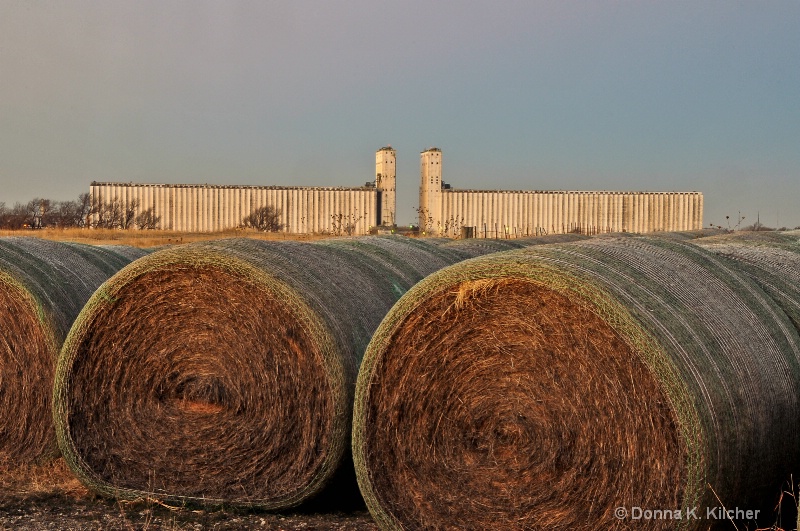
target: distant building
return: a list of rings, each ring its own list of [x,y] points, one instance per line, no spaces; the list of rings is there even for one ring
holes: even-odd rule
[[[380,190],[375,187],[346,188],[255,186],[230,186],[174,184],[107,183],[93,182],[89,191],[95,201],[108,202],[116,198],[123,204],[139,203],[139,211],[153,208],[160,221],[158,229],[191,232],[214,232],[240,227],[245,217],[258,208],[270,205],[279,210],[283,233],[308,233],[365,234],[378,223]]]
[[[703,219],[703,195],[697,192],[519,191],[453,189],[443,181],[442,150],[433,146],[420,154],[419,220],[422,231],[432,234],[456,236],[464,229],[475,236],[506,237],[573,232],[584,233],[677,231],[701,229]],[[367,234],[376,226],[391,228],[396,225],[396,151],[388,145],[376,151],[375,180],[360,187],[346,188],[338,187],[225,186],[202,184],[155,184],[91,182],[90,192],[94,203],[107,203],[116,200],[122,205],[137,205],[138,212],[151,209],[160,229],[191,232],[215,232],[242,226],[244,218],[260,207],[273,206],[279,213],[283,233]],[[97,213],[91,221],[97,221]]]
[[[355,188],[329,187],[232,186],[189,184],[156,184],[91,182],[90,192],[94,202],[107,203],[116,199],[123,205],[138,204],[138,211],[154,208],[154,215],[160,218],[158,229],[192,232],[214,232],[240,227],[245,217],[258,208],[270,205],[280,211],[280,222],[285,233],[323,233],[360,235],[367,234],[375,225],[393,225],[396,212],[395,168],[396,154],[389,146],[376,152],[376,180]]]
[[[649,192],[465,190],[451,189],[442,179],[442,151],[437,148],[430,148],[420,154],[420,197],[419,222],[422,230],[434,234],[457,236],[463,227],[472,227],[474,236],[507,237],[573,232],[587,234],[614,232],[645,233],[659,231],[680,231],[701,229],[703,220],[703,195],[698,192]]]

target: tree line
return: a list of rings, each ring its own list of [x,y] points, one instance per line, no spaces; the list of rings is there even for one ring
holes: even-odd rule
[[[106,202],[92,196],[88,193],[81,193],[77,200],[59,201],[41,198],[35,198],[25,203],[16,202],[12,207],[8,207],[5,202],[0,202],[0,229],[10,230],[56,228],[157,229],[160,225],[161,217],[155,214],[155,206],[142,210],[138,200],[124,201],[116,197]]]
[[[139,199],[127,201],[122,200],[117,197],[104,201],[92,196],[88,193],[81,193],[77,200],[61,201],[39,198],[35,198],[25,203],[16,202],[12,207],[7,207],[5,202],[0,202],[0,230],[10,230],[58,228],[142,229],[161,229],[161,216],[156,215],[155,206],[142,210]],[[255,209],[242,219],[240,227],[270,232],[283,230],[284,226],[280,221],[281,210],[271,205]]]

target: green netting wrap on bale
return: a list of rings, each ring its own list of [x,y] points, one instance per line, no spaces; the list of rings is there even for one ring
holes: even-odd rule
[[[452,250],[461,254],[466,258],[471,258],[497,252],[523,248],[537,245],[570,242],[589,238],[588,237],[576,234],[555,234],[552,235],[511,239],[472,238],[451,240],[441,246],[444,248]]]
[[[775,300],[793,322],[796,328],[800,331],[800,238],[783,234],[779,232],[739,232],[722,236],[705,238],[692,242],[708,250],[731,259]]]
[[[662,238],[604,238],[504,252],[468,260],[434,273],[411,289],[385,317],[367,349],[357,381],[353,426],[353,454],[359,485],[373,517],[386,529],[626,529],[705,528],[726,522],[708,521],[706,508],[720,506],[771,510],[785,480],[798,469],[800,338],[784,314],[758,286],[724,260],[693,245]],[[667,519],[631,520],[633,509],[671,511]],[[685,518],[693,507],[700,519]]]
[[[145,255],[143,251],[130,248],[121,252],[84,245],[54,242],[35,238],[7,237],[0,240],[0,461],[15,464],[31,463],[54,456],[57,452],[51,409],[52,384],[57,354],[70,326],[84,304],[99,285],[131,260],[130,255]]]
[[[132,264],[107,281],[87,304],[67,337],[57,368],[54,411],[60,448],[68,464],[85,483],[104,495],[130,499],[149,497],[175,502],[243,505],[275,510],[296,505],[319,493],[349,455],[354,382],[365,347],[386,312],[414,284],[433,271],[461,260],[461,255],[414,239],[398,237],[369,237],[305,243],[233,239],[192,244],[156,252]],[[351,465],[351,491],[358,496]]]

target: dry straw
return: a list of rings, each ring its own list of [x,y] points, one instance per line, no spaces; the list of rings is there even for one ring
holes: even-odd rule
[[[797,471],[800,430],[800,407],[798,403],[800,339],[783,312],[758,286],[724,260],[695,246],[666,238],[621,237],[596,239],[499,253],[462,262],[431,275],[408,292],[384,319],[367,349],[357,382],[353,426],[353,453],[359,485],[373,516],[384,529],[628,529],[707,528],[706,506],[721,506],[770,510],[784,480]],[[632,508],[682,510],[683,519],[630,520]],[[686,510],[696,507],[701,520],[686,519]]]
[[[9,237],[0,240],[0,461],[14,466],[48,459],[57,453],[51,410],[51,398],[56,356],[67,331],[83,305],[100,284],[136,257],[147,253],[137,249],[120,247],[100,248],[77,244],[60,243],[36,238]]]
[[[399,237],[370,237],[303,243],[235,239],[191,244],[156,252],[121,271],[102,286],[85,307],[68,336],[59,360],[55,388],[55,416],[60,447],[69,465],[85,483],[104,495],[126,498],[155,497],[163,501],[242,505],[273,509],[295,506],[321,491],[349,454],[354,383],[364,350],[385,313],[414,284],[432,272],[462,259],[463,255],[419,240]],[[357,493],[351,467],[351,490]]]

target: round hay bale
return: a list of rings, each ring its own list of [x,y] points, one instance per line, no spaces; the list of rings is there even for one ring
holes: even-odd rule
[[[496,252],[500,252],[528,247],[536,245],[562,243],[581,240],[590,237],[576,234],[556,234],[552,235],[511,239],[472,238],[452,240],[442,246],[444,247],[463,254],[465,258],[471,258]]]
[[[0,461],[16,464],[26,464],[53,457],[57,452],[51,409],[52,384],[57,354],[67,332],[80,309],[99,285],[129,262],[129,258],[117,252],[79,244],[62,243],[35,238],[6,237],[0,239],[0,351]]]
[[[743,271],[758,284],[774,299],[800,331],[800,240],[796,237],[787,236],[779,232],[739,232],[720,237],[705,238],[692,242],[706,249],[734,261],[737,267]]]
[[[385,317],[367,349],[357,381],[353,427],[353,454],[359,485],[372,515],[384,529],[621,529],[643,524],[647,529],[708,528],[706,508],[720,506],[770,510],[789,474],[798,470],[800,339],[782,312],[758,286],[723,260],[694,246],[668,240],[623,237],[528,248],[468,260],[434,273],[411,289]],[[681,511],[683,519],[629,520],[632,509]],[[697,508],[698,520],[685,517],[691,508]]]
[[[354,384],[360,360],[376,326],[404,292],[430,272],[459,260],[459,255],[413,239],[398,237],[372,237],[306,243],[235,239],[196,243],[156,252],[119,272],[99,289],[86,306],[70,332],[59,359],[55,388],[55,416],[59,443],[68,464],[86,484],[104,495],[131,499],[151,496],[168,501],[239,505],[273,509],[295,506],[322,491],[349,452]],[[350,489],[357,495],[355,480],[351,478]]]

